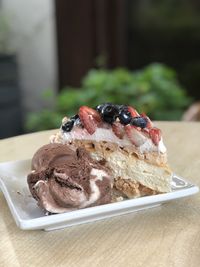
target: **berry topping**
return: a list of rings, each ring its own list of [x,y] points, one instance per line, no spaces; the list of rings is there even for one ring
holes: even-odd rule
[[[150,129],[151,128],[153,127],[153,124],[149,117],[144,113],[143,114],[142,112],[141,117],[146,118],[147,122],[146,128]]]
[[[131,123],[129,124],[136,126],[136,127],[145,128],[147,124],[147,119],[143,117],[134,117],[131,119]]]
[[[79,119],[79,115],[77,114],[75,115],[71,117],[70,116],[70,120],[75,121],[78,119]]]
[[[149,133],[150,137],[155,145],[159,145],[158,144],[161,139],[161,130],[155,127],[153,129],[152,127],[149,131]]]
[[[101,111],[101,115],[104,121],[111,124],[115,121],[118,115],[118,110],[117,106],[109,103],[107,104],[105,104],[102,109]]]
[[[145,113],[139,114],[133,107],[125,105],[117,105],[109,103],[99,104],[95,109],[85,106],[80,106],[79,113],[71,117],[68,121],[66,117],[64,121],[63,120],[62,130],[66,132],[70,132],[73,127],[78,125],[84,127],[91,136],[95,131],[97,127],[109,128],[111,127],[107,124],[111,124],[112,130],[117,137],[121,139],[126,135],[132,143],[136,146],[141,146],[145,142],[147,137],[150,137],[155,145],[157,145],[161,139],[161,131],[157,128],[153,127],[153,124],[149,118]]]
[[[132,117],[138,117],[139,115],[139,114],[133,107],[129,106],[128,105],[128,110],[131,114]]]
[[[124,126],[119,122],[114,122],[112,125],[112,129],[115,135],[120,139],[122,139],[125,133],[124,128]]]
[[[70,132],[73,127],[74,123],[74,121],[72,120],[67,121],[65,124],[62,125],[62,130],[66,132]]]
[[[125,125],[129,124],[130,123],[132,118],[131,114],[128,110],[126,107],[126,109],[124,108],[122,109],[120,109],[119,112],[119,116],[118,116],[121,123]]]
[[[81,125],[81,122],[78,114],[75,115],[71,117],[70,118],[71,121],[74,121],[74,126],[79,125]]]
[[[95,107],[95,109],[100,113],[101,113],[103,108],[106,104],[101,104]]]
[[[138,147],[139,146],[140,146],[146,142],[146,137],[142,134],[140,130],[136,129],[134,126],[130,125],[126,125],[124,128],[127,135],[129,139],[132,143],[133,144]]]
[[[75,115],[71,117],[70,116],[70,120],[67,120],[67,117],[64,118],[62,127],[61,127],[63,131],[68,132],[70,132],[72,129],[75,124],[76,126],[77,121],[80,120],[79,117],[79,115],[77,114]]]
[[[99,125],[101,121],[101,118],[99,113],[95,110],[86,106],[81,106],[79,109],[79,116],[82,123],[85,128],[88,132],[89,134],[93,134],[94,133],[96,129]]]
[[[127,110],[128,108],[128,106],[126,105],[116,105],[117,109],[118,107],[119,112],[122,110]]]

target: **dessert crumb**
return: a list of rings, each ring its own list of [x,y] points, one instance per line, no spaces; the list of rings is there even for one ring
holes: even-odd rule
[[[118,202],[123,201],[125,199],[121,196],[119,197],[117,197],[116,200]]]

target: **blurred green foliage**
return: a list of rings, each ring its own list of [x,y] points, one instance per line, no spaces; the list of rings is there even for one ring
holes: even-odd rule
[[[178,120],[180,119],[185,108],[191,103],[191,99],[186,95],[185,91],[181,86],[178,81],[174,70],[162,64],[154,63],[141,70],[135,71],[133,72],[123,68],[113,70],[101,69],[91,69],[82,81],[80,88],[65,87],[57,96],[55,106],[53,110],[43,110],[42,112],[30,114],[27,121],[26,127],[28,131],[34,131],[54,128],[58,128],[60,125],[62,117],[76,114],[80,105],[87,105],[91,107],[94,107],[101,103],[109,102],[119,104],[125,104],[134,106],[139,112],[146,112],[153,120]],[[48,93],[48,99],[51,97]]]

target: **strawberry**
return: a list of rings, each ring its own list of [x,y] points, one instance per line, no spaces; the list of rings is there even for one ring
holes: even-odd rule
[[[140,146],[144,143],[146,142],[146,138],[142,133],[140,130],[135,127],[131,125],[126,125],[124,128],[127,135],[130,141],[136,146]]]
[[[119,122],[114,122],[112,125],[112,129],[115,135],[120,139],[122,139],[125,133],[124,130],[124,126]]]
[[[151,128],[153,127],[153,124],[149,117],[144,113],[142,113],[141,116],[142,117],[147,119],[147,123],[146,128],[150,129]]]
[[[88,132],[88,133],[92,135],[101,122],[102,121],[101,118],[100,114],[95,110],[89,107],[85,106],[81,106],[79,109],[79,113],[78,114],[83,125]]]
[[[149,131],[149,133],[150,137],[155,145],[159,145],[158,144],[161,139],[161,130],[155,127],[153,129],[152,127]]]
[[[131,114],[132,117],[139,117],[139,113],[133,108],[134,107],[128,106],[128,110]]]

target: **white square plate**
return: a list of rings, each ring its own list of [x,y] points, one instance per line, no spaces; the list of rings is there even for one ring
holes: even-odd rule
[[[36,201],[31,197],[27,183],[27,175],[30,171],[31,160],[23,160],[25,161],[20,161],[1,163],[0,166],[0,187],[6,199],[16,223],[21,229],[28,230],[41,229],[48,230],[52,230],[80,224],[94,221],[128,213],[157,206],[164,202],[193,195],[199,191],[198,187],[175,175],[173,176],[172,187],[172,192],[150,196],[143,197],[99,206],[82,209],[65,213],[47,216],[45,216],[42,210],[37,205]]]

